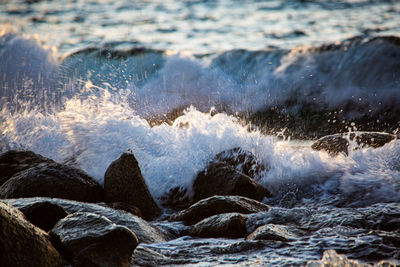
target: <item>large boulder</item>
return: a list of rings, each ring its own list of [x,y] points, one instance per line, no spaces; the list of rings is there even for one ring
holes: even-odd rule
[[[36,226],[47,232],[48,231],[53,228],[56,223],[60,220],[69,214],[60,206],[50,202],[45,201],[43,202],[39,202],[29,206],[26,206],[20,209],[23,213],[28,221],[29,221]]]
[[[226,213],[224,214],[214,215],[214,216],[207,218],[192,226],[189,230],[189,235],[196,237],[209,238],[217,238],[221,237],[228,238],[239,238],[243,237],[247,234],[246,223],[247,218],[243,215],[238,213]]]
[[[81,170],[71,167],[53,162],[53,163],[40,164],[34,167],[27,169],[16,174],[0,187],[0,198],[13,198],[36,197],[47,197],[60,198],[88,202],[99,202],[104,200],[104,195],[103,188],[91,177]]]
[[[267,190],[250,177],[238,171],[234,168],[222,162],[214,163],[216,162],[211,162],[206,169],[200,172],[195,179],[193,186],[194,195],[192,199],[196,202],[202,199],[216,195],[235,195],[242,196],[260,201],[261,201],[266,197],[270,197],[273,195]]]
[[[336,134],[323,137],[316,141],[310,147],[318,151],[322,150],[328,152],[331,156],[335,156],[341,153],[348,155],[349,151],[350,141],[354,143],[352,149],[358,149],[364,147],[371,147],[376,148],[381,147],[395,139],[397,137],[394,135],[385,133],[377,132],[351,132],[353,133],[341,134]]]
[[[142,176],[138,163],[133,154],[128,152],[122,154],[119,159],[111,163],[111,164],[106,171],[104,178],[104,184],[105,198],[107,202],[125,202],[140,208],[144,219],[151,219],[160,214],[160,210],[152,197]]]
[[[198,222],[204,219],[217,214],[226,213],[231,213],[235,212],[245,214],[255,213],[262,212],[266,212],[269,210],[269,206],[255,200],[239,196],[214,196],[202,200],[194,204],[187,209],[181,211],[171,215],[168,219],[171,221],[182,221],[188,224],[193,224]]]
[[[43,157],[31,151],[27,151],[21,150],[20,151],[14,150],[10,150],[0,155],[0,186],[3,184],[15,174],[19,172],[36,166],[42,163],[49,163],[54,162],[53,160]]]
[[[58,222],[54,228],[50,232],[53,241],[58,248],[69,261],[74,263],[74,266],[122,266],[126,267],[130,266],[132,253],[138,244],[138,240],[134,233],[126,227],[117,225],[105,217],[97,214],[84,212],[77,212],[66,217]]]
[[[268,224],[259,227],[246,238],[248,240],[265,240],[280,241],[287,242],[292,241],[297,239],[298,237],[297,233],[289,226],[272,224]]]
[[[24,198],[3,200],[19,209],[24,209],[37,203],[48,202],[57,205],[61,207],[70,214],[78,212],[87,212],[105,216],[107,218],[117,225],[125,226],[135,233],[140,243],[159,243],[169,241],[176,236],[170,235],[158,227],[154,226],[142,219],[127,212],[91,203],[86,203],[62,199],[48,198],[39,197],[37,198]]]
[[[50,267],[57,266],[62,266],[63,262],[60,255],[48,239],[48,234],[26,221],[22,213],[13,207],[5,203],[0,201],[0,266],[19,266],[23,267],[30,266],[46,266]]]

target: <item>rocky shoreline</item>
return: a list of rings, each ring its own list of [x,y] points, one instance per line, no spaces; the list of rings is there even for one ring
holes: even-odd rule
[[[5,266],[116,266],[176,264],[189,263],[183,259],[163,256],[156,251],[140,245],[167,242],[181,238],[207,238],[240,239],[235,254],[265,246],[292,246],[293,244],[312,247],[315,239],[322,239],[341,227],[347,227],[350,233],[339,233],[351,239],[351,230],[357,229],[357,238],[375,238],[367,249],[356,245],[332,250],[335,246],[319,244],[320,261],[312,260],[306,262],[308,266],[331,266],[335,265],[368,266],[364,261],[375,263],[380,266],[396,266],[400,257],[400,203],[389,203],[383,208],[378,204],[367,207],[350,209],[320,207],[316,209],[274,207],[262,203],[263,199],[274,197],[272,193],[258,183],[256,178],[261,172],[268,171],[268,166],[261,165],[254,155],[238,148],[218,153],[205,169],[197,175],[193,185],[193,194],[189,194],[184,188],[175,188],[160,199],[154,200],[149,192],[137,161],[131,152],[125,152],[108,167],[104,177],[104,187],[83,171],[65,164],[61,164],[30,151],[8,151],[0,155],[0,253],[0,262]],[[364,133],[352,136],[336,135],[323,138],[311,145],[314,150],[325,150],[332,156],[348,154],[349,141],[354,141],[360,146],[380,147],[393,140],[395,136],[379,133]],[[339,254],[349,255],[363,261],[357,262]],[[391,259],[394,261],[378,262],[383,259]]]

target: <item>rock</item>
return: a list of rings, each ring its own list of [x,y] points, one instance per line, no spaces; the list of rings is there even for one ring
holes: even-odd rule
[[[5,203],[0,201],[0,260],[1,266],[19,266],[23,267],[28,266],[62,266],[63,262],[61,256],[49,241],[47,233],[36,227],[27,221],[25,219],[22,213],[13,207]]]
[[[254,179],[262,172],[268,170],[250,151],[243,150],[239,147],[235,148],[218,153],[213,161],[214,162],[224,163],[225,164],[232,167],[238,171]]]
[[[348,259],[345,255],[338,254],[335,250],[328,250],[323,253],[323,258],[319,261],[308,261],[306,266],[309,267],[330,267],[341,266],[358,267],[387,266],[397,266],[399,265],[395,262],[385,261],[381,261],[372,265],[355,260]]]
[[[311,145],[311,148],[318,151],[323,150],[328,152],[331,156],[335,156],[341,153],[348,155],[349,144],[349,140],[355,143],[356,146],[352,149],[358,149],[364,147],[371,147],[376,148],[381,147],[388,143],[396,138],[396,136],[390,134],[378,132],[353,132],[349,134],[336,134],[323,137],[318,140]]]
[[[187,209],[181,211],[177,213],[173,214],[169,217],[169,221],[183,221],[187,224],[193,224],[198,222],[204,219],[217,214],[226,213],[231,213],[235,212],[239,213],[246,214],[261,212],[266,212],[269,210],[269,206],[255,200],[243,197],[237,196],[214,196],[202,200],[194,204]]]
[[[140,243],[155,243],[166,242],[174,238],[173,236],[169,236],[163,231],[140,218],[120,210],[116,210],[96,204],[79,202],[70,200],[38,197],[39,198],[25,198],[4,200],[20,210],[37,203],[48,202],[57,205],[61,207],[70,214],[78,212],[87,212],[105,216],[115,224],[125,226],[135,233]]]
[[[40,164],[35,167],[25,170],[16,174],[0,187],[0,198],[7,198],[40,197],[50,197],[67,199],[88,202],[99,202],[104,200],[103,188],[91,177],[81,170],[71,167],[53,162],[53,163]]]
[[[0,155],[0,186],[3,184],[15,174],[26,169],[34,167],[42,163],[49,163],[54,162],[53,160],[43,157],[31,151],[24,151],[10,150]]]
[[[246,240],[267,240],[280,241],[287,242],[295,240],[298,238],[297,234],[293,232],[291,227],[283,225],[269,224],[267,224],[259,227],[246,238]]]
[[[215,215],[214,216],[207,218],[192,226],[189,230],[189,235],[196,237],[209,238],[217,238],[221,237],[228,238],[239,238],[244,237],[247,233],[246,226],[246,222],[247,218],[241,214],[237,213],[227,213],[223,214]]]
[[[266,197],[271,197],[272,195],[269,191],[256,182],[250,177],[223,163],[216,163],[212,162],[206,169],[198,174],[194,182],[193,188],[194,194],[193,200],[196,202],[202,199],[216,195],[235,195],[242,196],[261,201]]]
[[[171,189],[170,188],[169,192],[160,198],[160,202],[163,207],[171,209],[176,211],[178,210],[182,210],[190,206],[191,201],[187,193],[187,189],[185,188],[179,187],[175,187]]]
[[[107,202],[124,202],[136,206],[142,211],[143,217],[148,220],[160,215],[160,210],[151,195],[142,176],[138,163],[132,153],[123,153],[120,158],[113,162],[111,164],[106,171],[104,178],[104,185],[105,197]]]
[[[74,266],[130,266],[131,258],[134,250],[138,244],[138,240],[134,233],[126,227],[114,224],[112,221],[105,217],[97,214],[84,212],[77,212],[66,217],[58,222],[54,228],[49,232],[52,238],[54,243],[69,261],[74,262]]]
[[[134,206],[127,203],[121,202],[112,202],[110,203],[105,203],[106,206],[109,207],[113,209],[122,210],[124,211],[132,214],[139,217],[142,217],[142,213],[140,209]],[[101,205],[103,204],[101,203],[97,203]]]
[[[45,202],[40,202],[20,209],[23,213],[28,221],[29,221],[36,226],[47,232],[48,231],[53,228],[56,223],[60,220],[69,214],[61,207],[57,205],[50,202],[44,201]]]

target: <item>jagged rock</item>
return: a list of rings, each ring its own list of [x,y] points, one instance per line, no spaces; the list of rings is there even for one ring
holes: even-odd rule
[[[70,214],[78,212],[87,212],[102,215],[111,220],[114,224],[125,226],[135,233],[140,243],[154,243],[165,242],[175,237],[168,235],[163,231],[140,218],[129,213],[119,210],[117,210],[91,203],[86,203],[69,200],[61,199],[44,198],[40,197],[41,198],[25,198],[4,200],[19,209],[23,209],[36,203],[47,202],[57,205],[61,207]]]
[[[22,213],[13,207],[5,203],[0,201],[0,266],[19,266],[23,267],[30,266],[46,266],[50,267],[57,266],[62,266],[63,262],[60,255],[50,242],[46,233],[32,224],[26,221]]]
[[[331,156],[335,156],[341,153],[348,155],[349,144],[349,140],[355,143],[355,147],[352,149],[358,149],[364,147],[370,147],[377,148],[383,146],[396,138],[396,136],[390,134],[378,132],[351,132],[353,133],[341,134],[336,134],[323,137],[318,140],[311,145],[311,148],[318,151],[323,150],[328,152]]]
[[[211,162],[205,170],[199,173],[195,179],[193,187],[194,195],[193,199],[196,202],[202,199],[216,195],[235,195],[242,196],[261,201],[266,197],[271,197],[272,195],[269,191],[260,185],[250,177],[223,163],[217,163]]]
[[[103,188],[91,177],[81,170],[71,167],[53,162],[53,163],[40,164],[32,168],[27,169],[16,174],[0,187],[0,198],[12,198],[35,197],[50,197],[68,199],[86,202],[99,202],[104,200]]]
[[[193,224],[198,222],[204,219],[217,214],[226,213],[231,213],[235,212],[239,213],[246,214],[261,212],[265,212],[269,210],[269,206],[255,200],[243,197],[237,196],[214,196],[202,200],[194,204],[187,209],[181,211],[177,213],[171,215],[169,218],[170,221],[183,221],[187,224]]]
[[[53,160],[43,157],[31,151],[26,151],[22,150],[20,151],[14,150],[10,150],[0,155],[0,186],[3,184],[15,174],[19,172],[36,166],[42,163],[50,163],[54,162]]]
[[[244,237],[247,233],[246,226],[246,222],[247,218],[241,214],[237,213],[226,213],[224,214],[220,214],[207,218],[192,226],[189,230],[189,235],[197,237],[208,238],[216,238],[220,237],[229,238],[237,238]]]
[[[48,231],[53,228],[56,223],[60,220],[69,214],[61,207],[55,204],[45,201],[44,202],[40,202],[20,209],[23,213],[28,221],[29,221],[36,226],[47,232]]]
[[[138,240],[134,233],[126,227],[114,224],[112,221],[105,217],[97,214],[84,212],[77,212],[66,217],[58,222],[50,232],[52,238],[55,245],[69,261],[74,262],[74,266],[130,266],[131,258],[134,250],[138,244]]]
[[[107,202],[125,202],[139,208],[142,212],[144,219],[151,219],[160,214],[160,210],[151,195],[143,178],[137,161],[132,153],[123,153],[120,158],[113,162],[111,164],[106,171],[104,178],[104,183],[105,197]]]
[[[293,232],[291,227],[283,225],[268,224],[259,227],[246,238],[248,240],[266,240],[281,241],[285,242],[292,241],[298,238],[297,234]]]

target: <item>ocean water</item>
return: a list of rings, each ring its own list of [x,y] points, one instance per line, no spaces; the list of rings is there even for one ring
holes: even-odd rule
[[[267,214],[257,214],[248,219],[249,231],[265,223],[283,224],[288,221],[313,233],[288,243],[218,239],[194,239],[186,236],[163,244],[140,245],[137,251],[137,264],[250,265],[304,265],[307,261],[320,259],[324,250],[334,249],[352,258],[373,263],[383,259],[400,259],[397,237],[388,238],[388,230],[374,224],[374,220],[391,222],[400,219],[400,142],[396,139],[380,148],[363,148],[333,158],[325,152],[311,149],[312,140],[329,134],[358,131],[378,131],[397,134],[400,119],[400,2],[363,0],[285,1],[178,1],[76,0],[54,1],[3,1],[0,5],[0,152],[19,148],[28,149],[47,157],[82,168],[101,183],[107,166],[129,148],[135,154],[151,194],[157,201],[173,187],[185,187],[190,196],[194,178],[218,152],[237,147],[250,151],[268,168],[256,178],[259,183],[271,191],[276,197],[263,200],[274,208]]]

